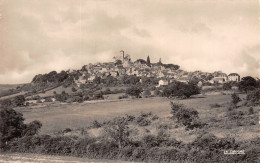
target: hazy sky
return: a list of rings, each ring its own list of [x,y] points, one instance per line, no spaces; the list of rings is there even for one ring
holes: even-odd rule
[[[152,62],[158,62],[160,57],[164,63],[172,63],[180,65],[182,69],[189,71],[200,70],[210,72],[221,70],[227,73],[236,72],[242,75],[260,76],[260,29],[259,16],[260,8],[258,0],[94,0],[0,0],[0,83],[21,83],[30,82],[35,74],[64,70],[81,68],[84,64],[107,61],[112,61],[112,57],[119,54],[119,50],[125,50],[135,60],[139,58],[146,59],[148,54]]]

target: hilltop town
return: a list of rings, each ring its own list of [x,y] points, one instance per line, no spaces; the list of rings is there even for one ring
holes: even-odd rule
[[[125,75],[131,76],[132,75],[142,78],[143,77],[153,78],[158,79],[158,85],[167,85],[175,80],[176,81],[187,83],[192,80],[196,80],[200,86],[204,84],[204,85],[220,83],[220,84],[231,81],[238,82],[240,81],[240,75],[236,73],[232,73],[228,75],[220,71],[217,71],[213,73],[204,72],[200,71],[189,72],[180,69],[180,66],[172,64],[163,64],[161,59],[155,63],[151,63],[149,55],[146,60],[142,59],[138,59],[132,63],[131,59],[131,55],[126,54],[122,49],[119,56],[113,57],[114,62],[90,64],[83,66],[79,72],[80,74],[79,78],[75,79],[75,83],[76,83],[78,87],[82,84],[88,83],[92,83],[97,77],[101,79],[105,79],[110,76],[117,78],[119,78]],[[69,73],[74,73],[78,70],[68,70]],[[140,82],[142,82],[141,78]]]

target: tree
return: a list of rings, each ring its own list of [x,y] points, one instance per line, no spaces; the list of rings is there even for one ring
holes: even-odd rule
[[[147,64],[147,62],[145,60],[141,59],[137,59],[136,62],[138,62],[142,64]]]
[[[257,82],[254,78],[250,76],[245,76],[247,77],[243,77],[241,81],[239,82],[238,86],[240,91],[244,91],[246,92],[254,90],[257,86]]]
[[[115,142],[118,143],[118,147],[121,148],[125,145],[127,144],[129,135],[130,135],[130,130],[128,126],[128,122],[126,118],[124,117],[116,117],[118,118],[114,118],[114,119],[109,125],[105,127],[106,136],[110,138]]]
[[[24,136],[32,136],[38,133],[39,130],[42,126],[41,122],[36,120],[28,124],[29,125],[24,124],[24,121],[23,114],[17,112],[13,109],[9,107],[1,107],[0,110],[0,148],[4,148],[7,143],[15,138],[18,138]]]
[[[10,108],[0,108],[1,109],[0,112],[0,148],[4,147],[4,144],[14,138],[21,137],[24,129],[26,128],[26,124],[25,126],[24,121],[23,115]]]
[[[116,60],[115,65],[117,66],[118,65],[122,65],[122,61],[120,60]]]
[[[126,90],[126,94],[130,95],[131,96],[136,96],[134,97],[139,98],[142,91],[142,89],[136,86],[133,86],[131,87]]]
[[[200,89],[195,83],[189,82],[188,84],[186,83],[176,81],[172,83],[164,88],[163,91],[162,95],[166,97],[174,96],[175,97],[179,97],[184,98],[182,97],[188,98],[193,95],[199,94],[200,93]]]
[[[151,67],[150,58],[148,55],[147,60],[147,66]]]
[[[25,102],[25,98],[24,95],[18,95],[17,97],[16,95],[13,101],[14,106],[23,106]]]

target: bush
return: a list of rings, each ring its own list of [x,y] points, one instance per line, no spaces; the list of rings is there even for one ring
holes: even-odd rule
[[[154,95],[157,96],[161,96],[161,94],[160,90],[156,89],[154,92]]]
[[[250,107],[248,111],[249,116],[250,115],[254,114],[254,110],[253,107]]]
[[[37,103],[42,103],[42,101],[40,99],[35,102]]]
[[[247,94],[247,101],[252,104],[254,105],[258,105],[260,101],[260,89],[257,89],[257,90],[250,92]]]
[[[232,104],[235,104],[233,105],[237,106],[237,103],[241,101],[240,97],[235,93],[234,93],[231,95],[232,101],[231,100]]]
[[[129,134],[130,136],[130,131],[128,125],[128,121],[123,117],[117,117],[113,119],[113,121],[106,126],[105,126],[104,130],[105,129],[106,136],[111,139],[112,139],[112,141],[117,143],[119,148],[121,148],[126,145],[129,140],[128,141]]]
[[[210,104],[210,107],[213,108],[218,108],[223,106],[217,103],[214,104]]]
[[[46,99],[45,97],[45,102],[52,102],[52,98],[51,97],[47,97]]]
[[[9,108],[0,108],[0,149],[5,147],[8,142],[9,142],[15,138],[18,138],[24,136],[31,136],[37,134],[42,125],[40,121],[34,121],[28,124],[24,124],[24,119],[22,114],[17,112],[13,109]]]
[[[23,106],[25,102],[25,97],[22,95],[17,95],[19,96],[15,96],[13,102],[15,107],[16,106]]]
[[[72,87],[71,90],[72,92],[76,92],[78,90],[74,87]]]
[[[172,83],[164,88],[163,91],[162,95],[165,97],[182,97],[188,98],[193,95],[199,94],[200,93],[200,89],[196,84],[191,82],[189,83],[188,84],[176,81]]]
[[[112,92],[108,87],[103,93],[106,95],[107,94],[112,94]]]
[[[133,86],[131,87],[126,90],[126,94],[130,95],[131,96],[136,96],[134,97],[139,98],[142,91],[142,89],[136,86]]]
[[[21,137],[23,132],[23,131],[26,127],[24,123],[24,119],[22,114],[17,112],[14,110],[10,108],[0,108],[1,109],[0,112],[0,148],[2,148],[6,142],[7,142],[13,139],[14,138]]]
[[[143,94],[144,94],[145,97],[147,97],[151,96],[151,92],[149,90],[145,90]]]
[[[24,130],[23,131],[23,136],[32,136],[38,133],[41,127],[42,127],[42,123],[40,121],[36,120],[32,122],[27,125],[26,126]]]
[[[199,122],[198,112],[192,108],[186,108],[183,104],[175,103],[171,102],[171,109],[172,119],[176,119],[178,123],[182,124],[187,127],[185,128],[187,129],[191,129],[199,127],[203,127],[205,125]]]
[[[253,77],[249,76],[245,76],[247,77],[243,77],[241,81],[239,82],[238,87],[239,85],[239,89],[240,91],[244,91],[246,92],[251,91],[257,88],[258,84],[257,86],[257,82]]]
[[[92,127],[94,128],[98,128],[102,127],[102,124],[100,123],[96,120],[95,119],[92,123]]]
[[[224,83],[223,86],[223,90],[231,90],[232,88],[232,83],[230,82],[226,82],[228,83]]]
[[[128,95],[121,95],[123,96],[119,96],[118,99],[123,99],[128,98]]]

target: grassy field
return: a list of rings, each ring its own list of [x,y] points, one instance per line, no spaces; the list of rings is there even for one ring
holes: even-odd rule
[[[42,104],[32,107],[17,108],[17,110],[23,113],[26,120],[26,123],[35,120],[39,120],[44,124],[41,130],[41,134],[52,134],[60,130],[67,128],[75,129],[84,128],[89,125],[95,120],[101,122],[112,119],[113,117],[122,116],[126,114],[133,115],[137,115],[143,112],[151,112],[158,115],[160,117],[167,117],[171,116],[170,112],[171,110],[170,103],[170,99],[158,97],[153,98],[131,99],[108,101],[104,100],[81,103],[64,104],[60,103],[48,104]],[[242,140],[260,136],[258,121],[255,121],[256,125],[248,126],[239,126],[227,128],[226,126],[228,122],[225,118],[227,107],[231,99],[230,95],[209,95],[205,96],[196,96],[190,99],[178,100],[173,100],[184,104],[188,107],[191,107],[195,109],[199,112],[199,117],[205,122],[210,123],[211,127],[207,130],[219,137],[225,137],[229,135],[235,135],[237,139]],[[196,137],[190,133],[184,133],[175,129],[174,132],[178,132],[174,136],[181,138],[182,141],[192,141],[190,140]],[[248,110],[248,107],[241,106],[238,110]],[[254,109],[256,116],[260,109],[256,106]],[[212,119],[218,120],[216,127]],[[219,104],[219,107],[210,107],[215,104]],[[243,100],[246,95],[240,95]],[[242,100],[239,105],[243,104]]]

